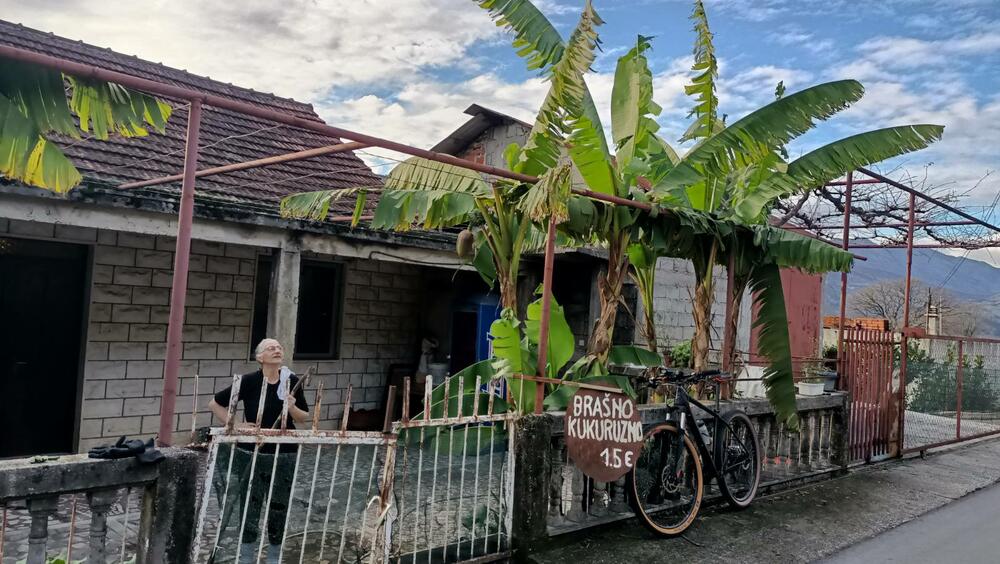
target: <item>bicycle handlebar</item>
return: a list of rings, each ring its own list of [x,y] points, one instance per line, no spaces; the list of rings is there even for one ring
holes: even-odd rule
[[[680,369],[660,368],[658,376],[651,379],[648,384],[651,388],[664,383],[674,384],[695,383],[711,379],[718,381],[722,381],[727,379],[731,376],[717,369],[688,373]]]

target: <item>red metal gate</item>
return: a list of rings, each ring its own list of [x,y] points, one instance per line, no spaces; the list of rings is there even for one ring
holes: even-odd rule
[[[897,342],[892,332],[844,328],[843,353],[845,387],[849,394],[848,449],[851,461],[871,461],[895,456],[898,452],[898,403],[894,388],[898,387],[898,378],[894,377],[895,353]]]

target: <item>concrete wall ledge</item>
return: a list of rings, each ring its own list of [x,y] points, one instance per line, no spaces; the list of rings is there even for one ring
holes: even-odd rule
[[[133,457],[113,460],[90,459],[83,455],[70,455],[40,462],[30,458],[0,461],[0,505],[23,501],[30,516],[30,536],[28,540],[28,563],[44,562],[48,537],[48,521],[68,508],[58,502],[72,494],[86,493],[85,504],[80,510],[87,513],[91,523],[89,561],[103,561],[109,553],[106,522],[109,508],[119,499],[121,490],[142,492],[136,542],[136,559],[139,564],[167,562],[181,564],[188,562],[195,520],[195,499],[201,458],[196,451],[178,448],[162,449],[166,459],[154,464],[143,464]]]

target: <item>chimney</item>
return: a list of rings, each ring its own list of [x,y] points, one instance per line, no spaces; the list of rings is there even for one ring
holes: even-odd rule
[[[928,289],[928,296],[926,314],[926,319],[927,335],[941,335],[941,318],[939,308],[939,306],[933,304],[931,292]]]

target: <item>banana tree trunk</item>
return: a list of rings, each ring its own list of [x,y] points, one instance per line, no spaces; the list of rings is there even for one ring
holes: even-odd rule
[[[636,319],[640,333],[646,344],[646,348],[652,352],[657,352],[657,341],[654,306],[655,264],[641,268],[632,261],[632,277],[638,289],[643,309],[642,320]]]
[[[644,313],[644,317],[643,322],[644,328],[641,330],[646,343],[646,348],[652,352],[658,352],[655,320],[652,311],[645,310]]]
[[[608,265],[607,272],[598,278],[598,288],[600,303],[600,314],[595,324],[588,346],[588,353],[594,356],[602,363],[607,360],[613,340],[613,335],[623,283],[628,270],[628,259],[625,251],[626,241],[621,237],[615,237],[610,242],[608,250]]]
[[[516,274],[508,272],[498,271],[497,276],[497,283],[499,287],[500,299],[502,308],[509,308],[514,312],[518,312],[518,303]]]
[[[708,366],[708,359],[711,343],[711,323],[713,299],[713,285],[711,279],[706,282],[704,278],[699,281],[695,289],[693,308],[692,312],[695,326],[695,332],[692,341],[691,352],[694,371],[706,370]]]
[[[696,281],[692,313],[695,326],[695,332],[692,341],[691,351],[693,367],[695,371],[707,370],[711,341],[711,328],[712,310],[714,299],[714,270],[717,248],[717,242],[713,240],[708,251],[707,260],[694,260],[694,265]]]
[[[732,309],[731,314],[725,321],[725,334],[726,336],[722,352],[723,366],[731,370],[734,368],[737,360],[736,338],[739,324],[741,303],[745,286],[741,287],[737,284],[733,289],[732,300]]]

